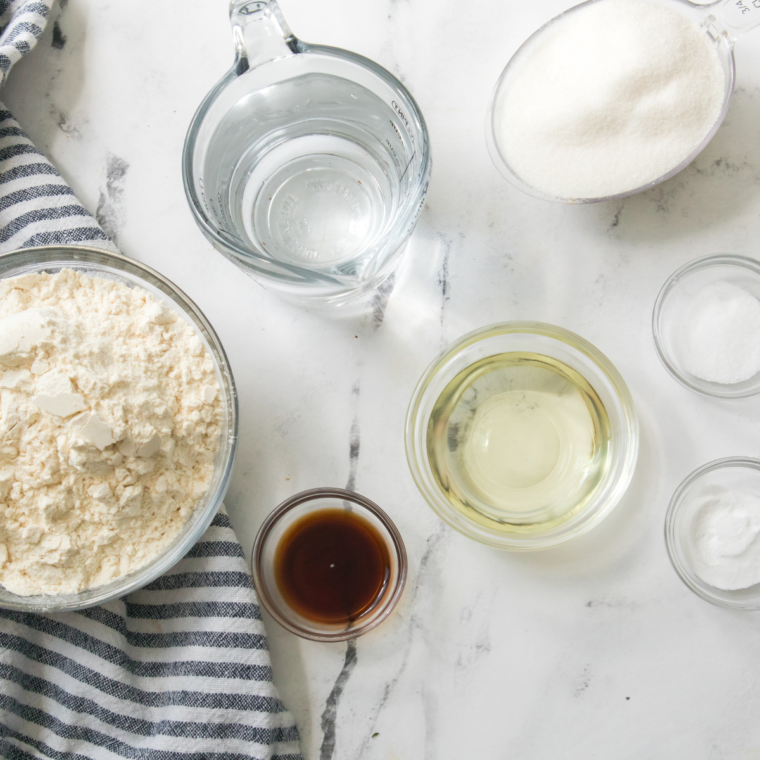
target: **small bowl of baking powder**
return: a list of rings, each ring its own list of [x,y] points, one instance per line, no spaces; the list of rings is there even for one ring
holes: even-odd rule
[[[665,535],[667,550],[674,568],[683,582],[698,596],[718,606],[742,610],[760,610],[760,499],[760,459],[733,457],[714,461],[696,470],[683,481],[672,497],[665,519]]]
[[[714,254],[695,259],[683,266],[670,276],[660,291],[653,310],[652,327],[655,345],[660,360],[673,377],[684,386],[699,393],[720,398],[740,398],[760,393],[760,261],[734,254]]]
[[[230,365],[215,331],[197,306],[177,287],[154,270],[124,256],[86,247],[47,246],[21,250],[0,256],[0,608],[37,612],[84,609],[131,593],[156,579],[183,558],[212,522],[229,485],[237,442],[237,397]]]

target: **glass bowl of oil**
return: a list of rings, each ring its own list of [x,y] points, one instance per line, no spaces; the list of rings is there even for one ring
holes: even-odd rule
[[[406,452],[412,475],[425,500],[444,521],[470,538],[503,549],[524,551],[548,548],[585,533],[601,521],[620,500],[632,478],[638,454],[638,422],[630,392],[617,370],[601,352],[581,337],[559,327],[533,322],[513,322],[489,326],[461,337],[431,363],[415,389],[406,418]]]
[[[340,641],[358,637],[377,626],[389,616],[402,594],[407,576],[407,557],[402,537],[389,517],[377,504],[358,494],[339,488],[316,488],[296,494],[275,508],[262,525],[255,540],[252,553],[252,575],[261,603],[277,622],[290,631],[304,638],[319,641]]]

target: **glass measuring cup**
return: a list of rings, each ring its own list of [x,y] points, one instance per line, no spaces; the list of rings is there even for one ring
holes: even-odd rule
[[[513,185],[524,192],[537,198],[568,203],[590,203],[621,198],[646,190],[666,180],[682,170],[703,150],[720,126],[728,110],[734,87],[735,77],[734,43],[738,37],[760,24],[760,0],[720,0],[707,4],[698,5],[688,0],[652,0],[660,5],[676,9],[694,21],[714,46],[723,70],[724,82],[724,100],[717,119],[703,139],[688,156],[656,179],[634,188],[615,194],[596,197],[561,197],[549,194],[529,184],[513,168],[499,145],[498,134],[499,121],[502,117],[500,104],[512,76],[526,52],[534,46],[541,36],[562,19],[583,10],[586,6],[606,0],[587,0],[554,18],[529,37],[512,57],[500,76],[494,88],[486,114],[486,140],[490,155],[499,172]]]
[[[352,299],[374,288],[393,270],[422,210],[432,168],[426,123],[413,97],[393,75],[370,60],[341,49],[308,44],[293,36],[275,0],[232,0],[230,14],[236,57],[232,68],[205,97],[190,126],[183,153],[183,177],[187,197],[196,222],[215,248],[261,283],[293,299],[330,303]]]

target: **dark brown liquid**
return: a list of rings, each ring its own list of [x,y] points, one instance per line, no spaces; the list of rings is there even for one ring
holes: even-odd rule
[[[388,581],[390,570],[389,552],[378,530],[366,520],[354,513],[338,509],[326,509],[300,518],[284,534],[275,551],[274,570],[277,585],[285,601],[297,612],[311,621],[323,623],[341,623],[355,620],[370,609],[380,596]]]

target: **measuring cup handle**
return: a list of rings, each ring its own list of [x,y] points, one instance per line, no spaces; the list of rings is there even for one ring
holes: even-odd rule
[[[302,44],[291,31],[278,5],[276,0],[230,0],[230,16],[236,53],[236,61],[238,74],[267,61],[301,51]]]
[[[716,9],[725,27],[726,32],[733,40],[760,25],[760,0],[724,0]]]

